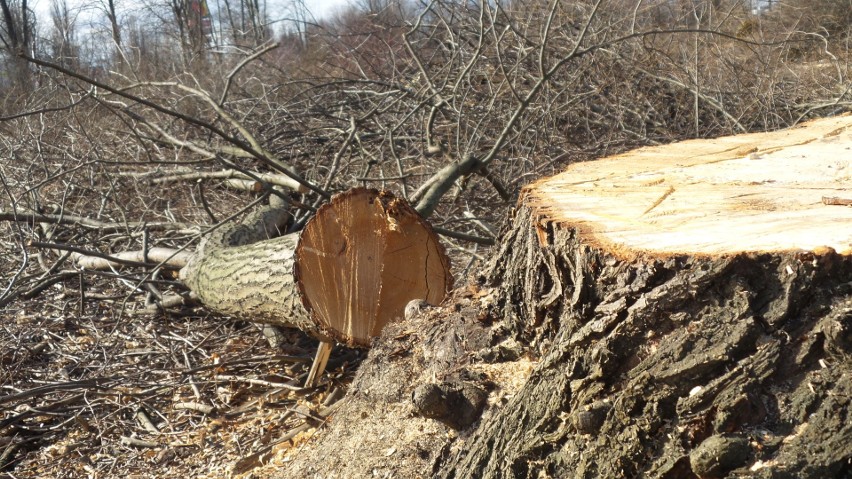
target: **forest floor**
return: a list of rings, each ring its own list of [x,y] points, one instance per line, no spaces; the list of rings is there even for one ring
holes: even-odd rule
[[[80,314],[77,294],[70,285],[59,284],[37,297],[18,304],[14,314],[4,313],[0,343],[0,460],[2,478],[47,477],[150,478],[159,477],[227,477],[237,468],[249,473],[288,450],[298,450],[324,422],[315,418],[322,404],[338,399],[348,386],[363,352],[336,347],[324,382],[314,389],[301,388],[315,348],[315,341],[296,331],[286,332],[278,348],[272,348],[256,326],[210,315],[133,315],[134,303],[119,290],[87,285],[86,294],[98,302],[87,301],[85,310]],[[296,428],[300,433],[287,442],[278,441]]]

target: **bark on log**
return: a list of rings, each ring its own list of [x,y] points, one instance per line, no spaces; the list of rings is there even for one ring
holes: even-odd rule
[[[821,196],[849,197],[849,149],[852,145],[852,117],[844,116],[781,132],[670,145],[612,159],[571,166],[565,174],[531,185],[523,191],[512,223],[480,284],[469,292],[456,291],[456,307],[431,311],[388,329],[362,365],[340,413],[347,421],[333,421],[329,430],[282,469],[281,477],[323,475],[407,477],[480,478],[493,477],[848,478],[852,464],[852,209],[821,203]],[[469,426],[447,417],[446,392],[478,388],[492,391],[481,420]],[[506,379],[506,371],[523,371],[524,353],[539,358],[533,372]],[[656,184],[634,185],[640,178],[658,182],[660,170],[666,183],[656,195],[647,192]],[[795,161],[783,160],[785,145],[801,156]],[[822,186],[802,168],[824,173]],[[683,223],[691,219],[701,226],[694,232]],[[518,391],[508,386],[515,380],[524,382]],[[808,143],[814,150],[799,150],[797,143]],[[692,204],[692,216],[678,209]],[[657,207],[669,215],[650,216]],[[746,209],[747,198],[761,199]],[[827,144],[838,149],[826,155]],[[460,435],[449,429],[466,428]]]
[[[295,327],[325,341],[335,341],[356,346],[367,346],[385,324],[401,318],[406,303],[417,298],[436,305],[443,300],[452,284],[448,260],[433,231],[407,203],[386,193],[365,189],[356,189],[336,196],[319,210],[301,233],[279,236],[279,231],[289,219],[286,209],[279,206],[260,210],[235,227],[214,231],[201,246],[181,273],[181,277],[208,308],[252,321]]]

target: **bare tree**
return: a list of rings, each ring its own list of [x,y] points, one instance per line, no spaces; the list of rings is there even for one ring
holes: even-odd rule
[[[51,57],[58,63],[71,68],[77,68],[79,55],[76,34],[75,20],[69,10],[66,0],[52,0],[50,14],[52,25],[52,29],[49,38],[49,47]]]
[[[35,28],[35,21],[28,7],[27,0],[1,0],[0,7],[3,21],[0,25],[0,43],[3,47],[4,53],[10,57],[10,67],[13,77],[19,86],[26,86],[29,80],[29,70],[26,64],[17,59],[17,54],[21,52],[32,53],[33,47],[33,40],[32,33]]]

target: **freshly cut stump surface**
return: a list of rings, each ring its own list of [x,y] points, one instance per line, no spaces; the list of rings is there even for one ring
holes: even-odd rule
[[[823,198],[852,199],[852,114],[815,121],[778,132],[749,134],[706,140],[691,140],[672,145],[644,148],[602,160],[572,165],[563,173],[528,186],[526,202],[547,218],[580,228],[589,240],[611,248],[665,254],[725,254],[754,251],[812,250],[827,246],[841,253],[852,253],[852,208],[825,204]]]
[[[431,227],[404,201],[386,193],[368,189],[354,189],[336,196],[319,210],[302,232],[296,251],[297,280],[303,303],[320,330],[331,339],[352,345],[367,346],[386,324],[403,317],[405,307],[412,299],[422,299],[434,306],[442,302],[452,284],[448,258]]]

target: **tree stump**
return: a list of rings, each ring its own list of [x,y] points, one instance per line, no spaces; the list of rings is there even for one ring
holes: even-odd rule
[[[563,174],[534,183],[523,190],[512,226],[495,255],[485,282],[499,293],[493,314],[503,319],[505,329],[542,356],[523,389],[504,406],[486,413],[481,424],[436,467],[440,477],[671,477],[850,477],[852,462],[852,208],[841,205],[852,196],[852,115],[811,122],[788,130],[646,148],[598,161],[572,165]]]
[[[678,143],[571,166],[564,174],[532,184],[523,191],[509,227],[479,281],[454,291],[451,305],[417,311],[387,328],[359,369],[335,420],[281,466],[278,478],[342,476],[348,477],[541,478],[702,477],[847,478],[852,467],[852,209],[841,205],[849,196],[852,115],[813,122],[780,132]],[[458,411],[462,399],[472,407]],[[477,407],[486,394],[484,413]]]
[[[246,218],[243,223],[211,233],[181,272],[182,279],[198,296],[204,305],[219,312],[251,321],[295,327],[326,342],[338,342],[359,347],[366,347],[387,323],[402,318],[406,304],[417,298],[437,305],[443,300],[452,284],[448,258],[431,227],[405,202],[385,192],[361,188],[342,193],[320,208],[301,233],[279,236],[279,231],[288,220],[287,209],[280,205],[262,209]]]

